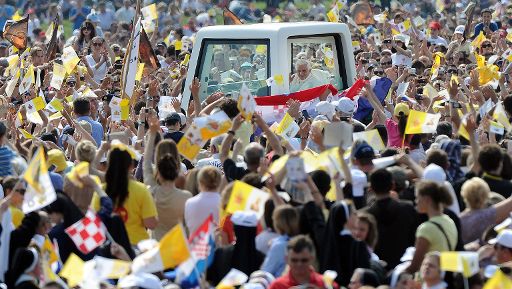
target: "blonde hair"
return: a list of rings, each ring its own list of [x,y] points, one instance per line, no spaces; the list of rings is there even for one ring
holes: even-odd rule
[[[486,182],[482,179],[477,177],[473,177],[465,182],[462,186],[461,190],[461,194],[464,199],[465,203],[472,209],[479,209],[483,207],[486,203],[489,198],[490,192],[490,188]]]
[[[218,168],[217,168],[213,166],[206,166],[200,169],[197,177],[198,179],[199,184],[206,190],[211,191],[215,191],[219,188],[221,181],[221,173]]]
[[[199,193],[198,182],[198,174],[200,169],[198,168],[193,168],[187,172],[184,187],[184,189],[192,193],[193,197]]]
[[[273,221],[275,230],[280,234],[285,234],[290,237],[297,235],[299,232],[299,215],[296,209],[289,205],[284,205],[276,208],[275,209],[272,216]]]
[[[96,155],[97,149],[95,145],[90,141],[87,140],[83,140],[79,142],[78,143],[75,149],[75,154],[76,158],[80,161],[85,161],[91,163],[92,163]]]

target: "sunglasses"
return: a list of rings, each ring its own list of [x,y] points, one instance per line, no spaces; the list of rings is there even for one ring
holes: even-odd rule
[[[67,82],[66,85],[70,87],[72,87],[76,85],[76,82]]]
[[[391,40],[387,39],[382,41],[384,42],[382,43],[386,44],[390,44],[391,42]]]
[[[104,44],[101,42],[95,42],[94,41],[93,46],[101,46]]]
[[[492,48],[492,45],[490,44],[485,44],[481,46],[481,47],[485,49],[486,48]]]
[[[292,258],[290,259],[291,263],[307,263],[309,262],[309,258]]]
[[[16,189],[15,191],[20,194],[23,195],[25,194],[26,190],[24,189]]]
[[[392,64],[391,60],[390,62],[382,62],[379,64],[384,65],[391,65]]]
[[[82,27],[81,30],[88,30],[92,31],[92,27]]]
[[[384,72],[382,71],[374,71],[375,76],[376,75],[380,75],[379,76],[384,74]]]

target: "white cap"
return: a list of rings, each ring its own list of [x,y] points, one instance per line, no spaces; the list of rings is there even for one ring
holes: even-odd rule
[[[460,25],[456,27],[454,33],[455,34],[461,34],[463,35],[465,30],[465,26],[464,25]]]
[[[326,101],[321,101],[316,104],[316,110],[319,114],[324,115],[330,120],[331,120],[335,113],[335,109],[334,105]]]
[[[256,213],[251,211],[237,211],[231,216],[231,220],[233,224],[241,226],[250,227],[256,227],[258,222],[258,218]]]
[[[186,124],[187,119],[185,115],[183,113],[179,112],[178,113],[179,117],[180,115],[180,125],[182,125],[182,126]]]
[[[442,183],[447,180],[446,179],[446,174],[443,169],[439,166],[435,164],[430,164],[424,169],[423,178],[425,180],[429,180],[434,181],[438,183]]]
[[[512,248],[512,230],[508,229],[504,229],[506,230],[501,231],[496,238],[489,240],[489,244],[496,244],[496,243],[508,248]]]
[[[360,197],[364,196],[364,189],[367,185],[367,178],[366,174],[362,171],[358,169],[352,169],[351,172],[352,179],[353,195],[355,197]]]
[[[118,288],[124,288],[137,287],[147,289],[163,289],[159,278],[152,274],[148,273],[140,273],[136,274],[131,274],[120,279],[118,283]]]
[[[352,116],[355,110],[356,106],[354,102],[350,99],[346,97],[342,97],[337,101],[332,102],[332,103],[335,107],[335,111],[342,113],[343,116]]]

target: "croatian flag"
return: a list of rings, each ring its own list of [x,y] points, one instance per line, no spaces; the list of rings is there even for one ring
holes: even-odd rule
[[[191,256],[188,260],[181,264],[176,270],[176,283],[180,284],[181,288],[194,288],[199,286],[202,274],[205,274],[207,269],[213,261],[215,248],[213,216],[211,214],[196,231],[189,237],[189,245]]]

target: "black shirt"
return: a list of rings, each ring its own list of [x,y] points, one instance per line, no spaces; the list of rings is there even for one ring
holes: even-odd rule
[[[250,173],[250,171],[246,169],[239,167],[237,167],[235,162],[231,159],[229,158],[224,161],[223,166],[224,173],[228,182],[230,182],[236,180],[241,180],[246,174]]]

